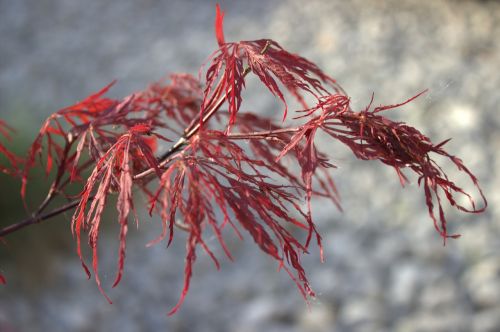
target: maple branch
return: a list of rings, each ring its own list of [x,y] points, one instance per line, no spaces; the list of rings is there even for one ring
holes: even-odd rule
[[[408,180],[402,170],[413,171],[419,178],[419,184],[423,187],[428,213],[443,240],[460,236],[448,233],[443,201],[463,212],[480,213],[486,208],[487,202],[474,174],[466,168],[462,161],[441,148],[448,140],[435,144],[417,129],[404,123],[391,120],[381,112],[402,106],[418,97],[421,93],[401,103],[371,108],[373,98],[364,110],[356,112],[351,109],[350,99],[336,82],[311,61],[285,50],[275,41],[266,39],[225,43],[223,21],[224,14],[216,4],[215,32],[219,47],[201,68],[205,75],[204,81],[188,74],[171,75],[171,84],[156,83],[123,99],[113,99],[104,96],[115,81],[77,103],[55,112],[44,122],[29,151],[22,175],[21,195],[24,200],[30,171],[39,158],[47,175],[56,174],[44,199],[28,218],[0,229],[0,238],[21,229],[69,211],[73,212],[71,226],[80,260],[89,278],[90,273],[82,247],[82,235],[88,234],[88,244],[92,252],[92,268],[97,286],[106,299],[111,303],[102,286],[99,274],[98,238],[108,197],[115,194],[118,222],[120,226],[117,271],[113,288],[120,282],[124,269],[130,215],[139,223],[134,205],[134,190],[141,190],[146,196],[150,214],[160,216],[161,234],[147,245],[168,239],[168,247],[174,238],[174,226],[187,232],[183,290],[178,302],[168,315],[177,312],[188,292],[198,248],[202,248],[219,269],[219,261],[205,240],[215,237],[228,258],[233,260],[224,238],[225,229],[231,227],[239,238],[244,240],[238,229],[244,229],[262,251],[277,262],[291,277],[306,300],[314,295],[301,262],[301,255],[306,253],[315,237],[323,261],[321,236],[312,217],[312,197],[326,197],[341,210],[338,191],[329,170],[336,167],[325,154],[318,151],[315,139],[319,133],[347,146],[358,159],[379,161],[395,169],[402,185]],[[240,114],[246,77],[251,71],[284,107],[283,122],[287,117],[289,92],[302,106],[298,119],[304,123],[272,125],[269,119],[253,113]],[[431,153],[449,160],[468,176],[484,202],[484,207],[477,207],[473,196],[450,180],[439,164],[430,157]],[[74,179],[85,183],[83,191],[76,197],[67,196],[66,188]],[[16,157],[0,143],[0,151],[15,172],[20,171]],[[293,225],[308,233],[305,241],[286,226]],[[57,196],[68,198],[64,205],[48,210]],[[158,139],[169,142],[171,146],[156,155]],[[217,127],[207,124],[220,109],[229,115],[216,117]],[[7,128],[0,119],[0,136],[8,137]],[[290,158],[294,165],[281,162],[283,156]],[[310,108],[307,97],[315,98],[316,103]],[[459,198],[468,201],[470,205],[459,205]],[[231,129],[235,122],[239,132],[233,133]],[[162,129],[169,133],[167,138],[159,133]],[[6,282],[0,273],[0,285]],[[86,171],[89,166],[94,168],[90,174]]]
[[[166,165],[176,157],[177,156],[173,154],[178,150],[178,146],[175,150],[172,148],[168,151],[172,151],[170,153],[166,154],[166,159],[164,159],[158,164],[158,168],[162,168]],[[154,173],[154,168],[150,168],[140,173],[133,176],[133,180],[137,180],[145,177],[149,175]],[[185,144],[183,143],[184,144],[179,145],[179,147]]]
[[[53,210],[40,216],[32,216],[21,221],[3,228],[0,231],[0,238],[14,232],[27,226],[39,223],[46,220],[50,219],[75,207],[79,204],[80,200],[77,199]],[[95,197],[91,196],[88,200],[92,200]]]
[[[160,162],[158,166],[160,168],[166,165],[171,159],[170,157],[174,155],[183,146],[189,141],[189,139],[197,133],[201,127],[201,125],[207,122],[218,110],[227,98],[227,94],[223,94],[220,98],[216,103],[203,117],[201,121],[199,114],[184,131],[184,133],[174,145],[158,159]],[[150,168],[134,176],[133,179],[136,180],[142,178],[146,176],[154,173],[154,168]],[[245,71],[244,75],[248,74],[249,70],[250,71],[248,66]]]
[[[160,168],[166,165],[170,161],[169,157],[173,156],[183,146],[198,132],[202,125],[208,121],[219,109],[226,100],[229,93],[231,92],[232,88],[230,87],[225,94],[224,94],[211,106],[213,99],[209,101],[208,111],[203,114],[203,118],[200,119],[201,114],[195,117],[184,131],[184,133],[174,145],[166,152],[158,158]],[[132,177],[135,180],[139,179],[151,174],[155,171],[152,167]],[[261,55],[265,54],[271,45],[268,40],[260,52]],[[249,65],[244,70],[242,76],[244,78],[252,71]],[[217,86],[215,91],[222,88],[220,81],[218,86]]]
[[[71,177],[68,177],[65,181],[61,182],[63,174],[60,167],[56,176],[56,178],[52,184],[47,195],[44,200],[39,206],[32,216],[14,224],[5,227],[0,230],[0,237],[4,236],[30,225],[39,223],[49,219],[67,211],[77,206],[80,200],[75,200],[53,210],[45,214],[40,215],[43,211],[58,194],[61,189],[70,183]],[[60,164],[62,165],[67,158],[67,153],[69,152],[74,141],[73,140],[69,140],[66,145],[63,158]],[[80,170],[84,169],[91,165],[90,160],[79,167]],[[95,197],[91,196],[88,200],[92,200]]]
[[[65,147],[63,152],[63,156],[60,162],[60,166],[57,171],[56,177],[50,188],[48,193],[43,202],[39,206],[34,215],[37,216],[42,212],[57,195],[59,188],[58,187],[63,176],[65,170],[63,166],[66,162],[69,153],[73,144],[74,140],[70,137],[66,138],[66,142]],[[65,181],[60,187],[64,186],[69,181]]]
[[[291,133],[295,133],[301,130],[301,127],[296,127],[294,128],[286,128],[274,130],[256,132],[248,133],[231,133],[227,134],[227,137],[231,139],[274,139],[277,137],[273,137],[280,134]]]

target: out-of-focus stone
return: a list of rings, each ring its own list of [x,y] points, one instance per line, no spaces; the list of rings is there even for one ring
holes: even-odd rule
[[[497,306],[488,310],[481,311],[474,315],[472,327],[473,327],[472,331],[477,332],[498,332],[500,325],[500,306]]]
[[[472,301],[475,305],[481,308],[485,308],[497,306],[500,302],[500,260],[496,255],[483,260],[471,267],[466,273],[464,277],[464,281]]]
[[[459,312],[422,312],[407,317],[403,319],[395,326],[394,331],[399,332],[468,332],[471,330],[470,323],[470,317]]]
[[[397,305],[409,306],[416,301],[418,287],[421,282],[421,277],[419,267],[414,263],[407,263],[394,266],[391,272],[391,277],[389,285],[389,292],[388,297]]]
[[[306,311],[303,311],[300,315],[299,321],[304,331],[319,331],[317,332],[326,331],[331,331],[335,323],[336,318],[336,314],[335,309],[328,304],[313,304],[310,310]]]

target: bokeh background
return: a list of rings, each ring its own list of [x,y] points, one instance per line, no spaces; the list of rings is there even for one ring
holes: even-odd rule
[[[92,281],[87,281],[76,254],[69,226],[70,215],[29,228],[7,237],[7,244],[0,247],[0,269],[9,282],[0,288],[0,331],[436,331],[500,331],[500,153],[500,91],[500,1],[335,1],[331,0],[247,1],[221,1],[226,13],[226,40],[273,38],[287,49],[309,58],[338,80],[349,94],[356,109],[364,108],[374,91],[376,104],[395,104],[427,88],[428,93],[392,116],[419,128],[437,142],[453,136],[447,150],[462,158],[479,179],[491,206],[484,214],[471,216],[448,210],[451,230],[464,236],[443,246],[428,217],[422,190],[414,181],[403,189],[393,171],[377,163],[356,161],[346,149],[323,143],[339,169],[334,172],[343,199],[343,214],[322,202],[316,204],[315,215],[324,238],[326,262],[321,264],[316,250],[303,261],[317,295],[309,310],[292,282],[275,264],[261,254],[250,239],[234,243],[236,262],[225,262],[218,272],[201,251],[189,294],[180,312],[169,319],[165,314],[176,302],[183,284],[184,243],[181,236],[168,250],[163,243],[147,250],[143,245],[159,231],[154,222],[145,217],[138,231],[130,231],[125,277],[117,288],[110,290],[116,258],[116,230],[110,227],[102,238],[103,281],[115,303],[109,306]],[[197,0],[87,1],[46,0],[0,0],[0,116],[19,130],[10,145],[23,154],[43,119],[55,110],[75,102],[117,78],[118,82],[110,95],[121,98],[172,72],[197,73],[200,65],[216,46],[213,30],[214,2]],[[4,226],[26,216],[18,195],[19,183],[1,175],[0,224]],[[278,113],[268,95],[250,91],[244,109]],[[47,185],[42,175],[34,176],[29,202],[38,202]],[[444,169],[458,176],[450,164]],[[113,214],[105,221],[114,225]]]

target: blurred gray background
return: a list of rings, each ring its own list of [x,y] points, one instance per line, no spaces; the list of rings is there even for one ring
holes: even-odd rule
[[[500,190],[500,140],[498,106],[500,102],[500,1],[299,1],[221,1],[226,12],[225,29],[227,40],[273,38],[287,49],[309,58],[338,80],[352,98],[355,109],[363,108],[375,92],[375,105],[397,103],[429,87],[428,93],[392,116],[419,128],[437,142],[453,136],[447,150],[462,158],[479,179],[491,206],[482,215],[465,215],[449,209],[448,214],[450,230],[464,235],[443,247],[426,212],[423,193],[412,176],[412,184],[402,189],[393,170],[374,162],[355,161],[346,149],[324,142],[323,147],[340,168],[333,173],[342,194],[344,214],[317,202],[315,216],[324,239],[326,262],[320,265],[317,249],[303,259],[317,297],[308,309],[289,277],[259,251],[250,239],[233,243],[236,262],[224,262],[219,272],[201,251],[187,299],[178,314],[167,319],[166,313],[176,302],[183,284],[184,243],[181,235],[168,250],[163,243],[147,250],[144,246],[159,230],[149,218],[143,218],[139,231],[130,231],[125,276],[118,288],[110,290],[116,259],[116,229],[110,227],[101,239],[101,261],[104,284],[115,304],[109,305],[99,293],[94,281],[87,281],[74,250],[68,216],[26,229],[7,238],[7,245],[0,248],[0,268],[9,283],[0,288],[0,331],[463,331],[500,331]],[[0,116],[19,130],[10,146],[23,154],[43,119],[55,110],[79,100],[117,78],[118,84],[110,91],[113,97],[123,97],[172,72],[197,73],[200,64],[216,48],[213,27],[215,1],[147,0],[138,1],[0,0]],[[17,194],[20,184],[1,176],[0,225],[6,225],[26,216]],[[250,94],[243,108],[270,113],[276,111],[267,94]],[[30,199],[36,202],[46,183],[41,176],[35,182]],[[445,166],[452,176],[459,175],[451,165]],[[114,225],[113,214],[105,221]]]

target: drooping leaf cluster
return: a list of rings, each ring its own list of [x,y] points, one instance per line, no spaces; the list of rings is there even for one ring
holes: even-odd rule
[[[430,216],[443,239],[457,236],[448,234],[442,205],[444,200],[461,211],[478,213],[484,210],[486,201],[474,176],[461,161],[444,150],[444,143],[436,144],[416,129],[404,123],[395,122],[382,115],[384,111],[402,106],[416,97],[397,105],[383,106],[357,111],[352,110],[349,98],[339,85],[309,60],[287,51],[273,40],[226,42],[223,30],[223,14],[217,5],[215,32],[219,47],[209,58],[199,79],[186,74],[178,74],[119,100],[108,98],[106,94],[114,82],[74,105],[61,109],[46,120],[29,151],[22,176],[22,196],[25,196],[31,170],[39,159],[53,180],[47,197],[38,210],[42,211],[55,195],[72,196],[66,191],[70,183],[82,184],[71,225],[76,241],[76,249],[89,278],[91,274],[82,249],[82,235],[87,233],[92,256],[92,269],[99,289],[110,302],[102,287],[98,272],[99,238],[103,213],[111,195],[116,197],[116,210],[119,227],[118,270],[113,287],[121,281],[125,261],[127,232],[131,217],[138,224],[133,200],[139,193],[148,199],[150,214],[160,216],[162,232],[150,245],[165,241],[169,246],[177,231],[187,232],[185,271],[185,282],[179,302],[169,313],[174,313],[182,303],[188,291],[198,248],[204,251],[219,269],[219,259],[206,239],[214,236],[228,259],[233,258],[224,238],[232,233],[241,239],[244,232],[291,277],[305,298],[314,295],[300,261],[307,251],[313,238],[321,250],[321,237],[313,221],[310,201],[315,197],[327,198],[340,209],[339,195],[330,172],[335,167],[314,143],[317,133],[322,132],[347,146],[358,159],[377,160],[394,168],[402,184],[407,183],[404,170],[416,173],[423,188]],[[279,118],[289,118],[289,96],[301,104],[291,125],[242,110],[245,82],[253,74],[285,107]],[[433,154],[448,158],[471,179],[485,203],[478,208],[472,197],[450,179],[432,158]],[[457,204],[457,195],[465,195],[471,206],[465,207]]]

